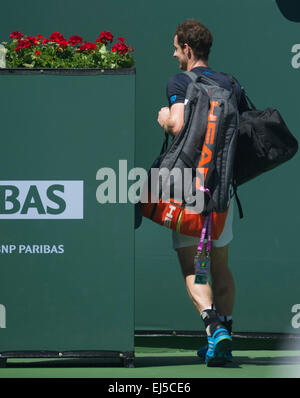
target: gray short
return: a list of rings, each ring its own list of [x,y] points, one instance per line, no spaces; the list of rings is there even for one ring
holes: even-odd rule
[[[227,217],[225,223],[224,228],[218,240],[212,240],[212,246],[217,247],[221,247],[225,246],[231,242],[233,238],[232,226],[233,220],[233,204],[234,200],[231,200]],[[199,239],[201,238],[181,234],[173,230],[172,232],[173,246],[174,249],[182,248],[183,247],[194,246],[199,244]]]

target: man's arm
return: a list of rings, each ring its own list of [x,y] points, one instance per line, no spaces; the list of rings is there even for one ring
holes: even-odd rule
[[[174,136],[176,136],[181,130],[183,126],[184,122],[184,104],[182,103],[176,103],[171,106],[171,108],[165,107],[161,108],[161,109],[158,114],[158,122],[163,129],[168,133]]]

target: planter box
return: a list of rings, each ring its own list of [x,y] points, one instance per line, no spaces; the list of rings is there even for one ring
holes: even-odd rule
[[[88,68],[89,69],[77,68],[0,68],[0,75],[39,75],[43,74],[52,75],[77,75],[81,76],[86,75],[135,75],[135,68],[110,69]]]
[[[134,206],[130,203],[112,203],[100,204],[96,197],[97,189],[103,180],[96,180],[98,170],[105,167],[114,170],[118,181],[119,159],[127,161],[128,170],[134,166],[135,68],[123,70],[55,69],[0,69],[2,141],[0,163],[0,256],[1,266],[0,289],[0,350],[2,362],[11,357],[108,357],[121,358],[126,366],[132,366],[134,354]]]

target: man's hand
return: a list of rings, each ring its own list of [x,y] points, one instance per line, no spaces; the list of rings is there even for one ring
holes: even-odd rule
[[[180,131],[184,123],[184,104],[182,103],[177,103],[172,105],[170,110],[168,107],[166,107],[161,108],[158,114],[158,122],[160,125],[164,130],[166,132],[174,136],[178,134]]]
[[[158,122],[163,129],[165,129],[165,127],[166,123],[170,116],[170,109],[167,107],[162,107],[159,112],[158,115]]]

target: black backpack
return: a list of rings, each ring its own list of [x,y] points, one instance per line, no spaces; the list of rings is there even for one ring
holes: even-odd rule
[[[289,130],[279,111],[276,109],[269,107],[264,110],[257,110],[255,106],[246,94],[245,95],[251,108],[247,111],[243,112],[240,117],[240,129],[235,160],[234,175],[237,186],[241,185],[291,159],[296,153],[298,149],[298,143],[296,139]]]
[[[241,204],[237,194],[237,187],[280,165],[289,160],[295,155],[298,149],[298,142],[288,128],[279,111],[271,107],[269,107],[264,110],[257,110],[254,104],[246,94],[245,89],[241,88],[248,105],[248,110],[243,112],[240,116],[239,125],[239,132],[234,162],[233,183],[233,188],[239,210],[240,218],[244,218]],[[229,78],[234,92],[235,92],[235,80],[231,75],[223,73]]]

